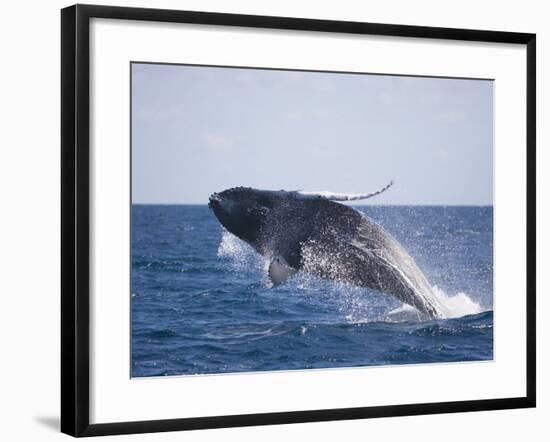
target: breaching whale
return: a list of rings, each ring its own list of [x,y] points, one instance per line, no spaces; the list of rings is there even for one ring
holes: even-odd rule
[[[365,194],[340,194],[325,192],[317,192],[260,190],[246,187],[235,187],[210,195],[209,206],[221,224],[230,232],[249,244],[260,254],[270,260],[269,276],[275,284],[283,282],[298,271],[305,271],[324,278],[370,288],[393,296],[432,318],[441,318],[445,316],[444,306],[437,299],[430,284],[413,259],[399,243],[378,224],[362,213],[351,207],[338,203],[338,201],[353,201],[373,197],[391,187],[391,183],[377,191]]]

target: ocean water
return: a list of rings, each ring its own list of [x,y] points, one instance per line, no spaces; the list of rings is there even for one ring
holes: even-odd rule
[[[131,343],[131,373],[133,377],[379,365],[492,360],[493,353],[493,207],[383,206],[363,206],[357,208],[379,223],[409,251],[452,314],[446,319],[422,321],[392,297],[367,289],[320,279],[300,272],[284,284],[272,288],[266,275],[268,264],[246,244],[224,230],[207,206],[179,205],[134,205],[132,209]]]

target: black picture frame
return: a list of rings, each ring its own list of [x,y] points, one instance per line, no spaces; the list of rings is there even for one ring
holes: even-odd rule
[[[61,10],[61,431],[73,436],[91,436],[292,423],[413,415],[535,407],[536,403],[536,189],[535,183],[536,159],[536,34],[480,30],[458,29],[250,15],[86,5],[75,5]],[[90,131],[89,106],[90,18],[169,22],[338,33],[504,43],[526,45],[527,111],[526,141],[527,149],[527,266],[526,395],[522,397],[336,409],[331,409],[159,420],[90,424],[90,374],[89,370],[90,354],[90,266],[90,163],[89,140]]]

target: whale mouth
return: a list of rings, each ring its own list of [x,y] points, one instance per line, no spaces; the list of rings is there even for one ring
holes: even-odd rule
[[[213,209],[220,206],[221,199],[222,199],[220,195],[218,193],[214,193],[210,195],[208,205],[209,208]]]

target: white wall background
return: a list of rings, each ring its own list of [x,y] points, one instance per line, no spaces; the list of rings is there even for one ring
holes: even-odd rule
[[[27,1],[4,4],[0,30],[1,68],[0,95],[2,128],[0,132],[0,198],[2,210],[0,221],[0,274],[2,278],[0,320],[0,439],[5,440],[60,440],[68,437],[58,433],[59,417],[59,210],[59,180],[59,9],[70,4],[62,1]],[[548,304],[544,296],[550,282],[543,262],[550,252],[550,238],[541,228],[549,218],[550,202],[544,201],[550,182],[543,171],[550,168],[550,157],[543,149],[548,136],[544,122],[550,120],[550,91],[544,81],[550,56],[550,16],[543,1],[527,0],[516,2],[463,0],[454,2],[391,0],[384,2],[343,0],[326,2],[310,2],[294,0],[231,0],[114,1],[102,0],[103,4],[244,13],[451,27],[475,28],[537,33],[538,56],[538,274],[538,409],[322,423],[130,436],[107,437],[101,440],[175,440],[206,441],[229,440],[334,440],[340,438],[439,441],[544,439],[550,433],[546,420],[550,412],[549,385],[543,372],[548,366],[549,349],[545,343],[550,334],[550,327],[544,317]]]

